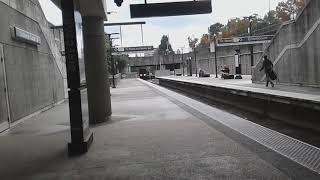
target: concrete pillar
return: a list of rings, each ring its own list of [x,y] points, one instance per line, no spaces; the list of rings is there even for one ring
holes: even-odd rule
[[[83,30],[84,52],[85,68],[86,76],[87,88],[89,115],[89,120],[90,124],[94,124],[102,122],[108,120],[112,113],[111,108],[110,92],[109,77],[106,67],[105,41],[104,26],[102,17],[92,16],[82,16]]]

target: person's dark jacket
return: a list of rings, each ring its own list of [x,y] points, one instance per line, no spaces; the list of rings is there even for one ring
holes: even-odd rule
[[[266,73],[270,73],[272,71],[273,67],[273,63],[268,59],[267,59],[263,61],[263,64],[260,70],[261,72],[264,68],[265,72]]]

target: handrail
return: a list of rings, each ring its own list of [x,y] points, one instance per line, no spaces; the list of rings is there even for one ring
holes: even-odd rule
[[[306,42],[309,38],[315,31],[320,24],[320,18],[319,18],[306,34],[303,39],[303,40],[299,42],[301,43],[297,43],[286,45],[283,49],[279,55],[275,60],[273,63],[274,67],[275,66],[286,52],[287,51],[293,49],[301,48]],[[265,74],[261,80],[262,81],[264,80],[265,76]]]
[[[316,29],[319,25],[320,17],[313,25],[310,29],[305,35],[299,43],[297,42],[289,44],[283,47],[283,49],[282,49],[273,63],[274,65],[275,66],[287,51],[296,48],[300,48],[308,39]],[[263,56],[266,55],[266,54],[275,41],[275,39],[279,37],[279,35],[285,27],[296,23],[305,10],[309,5],[312,1],[313,0],[309,0],[306,4],[306,5],[297,17],[296,19],[292,20],[286,22],[281,25],[277,32],[272,39],[270,44],[265,48],[264,52],[261,57],[259,61],[256,65],[251,68],[257,70],[257,66],[261,64],[263,60]],[[260,80],[261,81],[263,81],[265,79],[265,75],[264,74]]]

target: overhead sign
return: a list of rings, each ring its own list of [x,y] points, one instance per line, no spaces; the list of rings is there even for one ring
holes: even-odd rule
[[[239,37],[228,38],[218,39],[217,42],[217,46],[227,46],[242,45],[255,44],[270,43],[273,36],[267,35],[265,36],[257,36]]]
[[[174,16],[186,15],[201,14],[208,14],[212,12],[212,9],[211,0],[207,0],[195,1],[194,0],[190,1],[177,2],[157,3],[135,4],[131,4],[130,7],[131,18],[138,18],[153,17]]]
[[[115,48],[114,47],[113,52],[139,52],[150,51],[154,50],[154,47],[152,46],[139,46],[135,47],[123,47]]]
[[[32,44],[37,45],[41,43],[41,38],[38,36],[32,33],[26,31],[22,29],[15,27],[14,26],[11,30],[12,38],[17,40]]]

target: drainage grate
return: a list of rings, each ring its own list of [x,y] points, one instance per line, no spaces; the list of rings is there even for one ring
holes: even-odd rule
[[[288,158],[320,174],[320,149],[311,145],[305,143],[282,134],[272,130],[242,119],[225,119],[221,120],[216,120],[237,131],[246,136],[271,149]]]
[[[156,85],[146,82],[145,83],[154,88],[160,91],[170,97],[175,99],[188,106],[195,109],[204,114],[219,122],[257,142],[294,161],[305,167],[314,171],[320,174],[320,149],[316,147],[303,142],[265,127],[259,125],[223,111],[207,105],[177,93]]]

